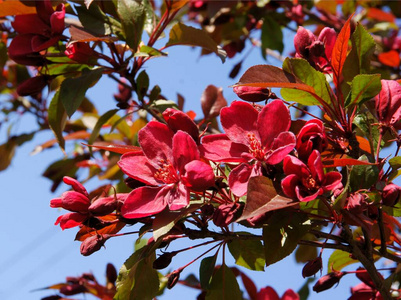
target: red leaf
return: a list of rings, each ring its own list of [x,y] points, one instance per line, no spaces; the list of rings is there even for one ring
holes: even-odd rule
[[[380,9],[372,7],[373,8],[369,8],[367,13],[367,17],[373,19],[384,22],[389,22],[394,23],[396,19],[394,15],[391,13],[386,12]]]
[[[257,288],[253,281],[246,275],[242,272],[241,273],[241,278],[245,288],[251,300],[256,300],[257,298]]]
[[[108,151],[121,154],[132,152],[142,151],[141,150],[141,148],[136,146],[128,145],[111,144],[103,142],[97,142],[92,145],[90,145],[83,143],[82,144],[89,147],[92,147]]]
[[[80,229],[75,238],[75,240],[79,241],[83,241],[87,238],[94,235],[99,234],[115,234],[119,232],[125,225],[125,223],[120,221],[111,224],[101,229],[95,229],[90,227],[84,226]]]
[[[79,130],[81,131],[74,132],[65,136],[64,135],[64,140],[72,140],[85,139],[89,138],[90,135],[91,134],[84,130]],[[50,147],[57,143],[57,141],[56,139],[52,139],[52,140],[47,141],[41,145],[36,147],[35,148],[33,152],[30,154],[36,154],[40,152],[45,149]]]
[[[400,54],[395,50],[389,50],[391,51],[380,53],[378,56],[379,61],[383,64],[392,67],[398,67],[400,64]]]
[[[0,1],[0,17],[2,17],[14,15],[35,14],[36,12],[36,8],[34,4],[34,2],[32,2],[33,6],[29,6],[24,3],[21,1]]]
[[[325,168],[338,167],[348,166],[355,165],[375,165],[375,163],[371,163],[350,158],[339,158],[327,159],[327,158],[322,160],[323,165]]]
[[[346,22],[342,28],[337,38],[333,49],[332,56],[332,61],[331,61],[333,72],[334,77],[333,79],[336,87],[339,88],[339,82],[342,71],[343,66],[347,56],[348,44],[350,37],[351,32],[350,27],[350,23],[353,13]]]
[[[95,36],[88,32],[82,29],[75,26],[70,26],[69,30],[71,37],[71,41],[78,42],[93,42],[91,41],[100,42],[113,42],[119,40],[115,37],[107,36],[103,36],[101,37]]]

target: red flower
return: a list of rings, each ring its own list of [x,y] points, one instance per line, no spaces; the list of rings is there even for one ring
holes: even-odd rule
[[[313,119],[306,122],[297,135],[297,139],[296,148],[300,159],[305,161],[309,157],[313,150],[317,150],[321,152],[326,148],[328,144],[324,128],[323,122],[317,119]]]
[[[286,106],[279,100],[275,100],[265,106],[260,113],[250,103],[240,102],[235,102],[229,107],[223,108],[221,112],[221,122],[226,134],[210,135],[203,137],[201,149],[205,158],[215,161],[228,162],[240,162],[241,164],[233,169],[229,176],[229,184],[233,193],[238,196],[243,196],[247,190],[247,184],[250,177],[262,175],[262,164],[274,165],[280,163],[287,154],[292,151],[295,145],[295,135],[288,131],[290,127],[291,121],[290,114]]]
[[[315,149],[310,156],[306,165],[299,159],[293,156],[287,156],[284,160],[284,172],[287,176],[283,179],[281,184],[284,193],[289,197],[298,199],[300,201],[304,202],[313,200],[324,193],[324,192],[331,191],[341,186],[342,175],[338,172],[334,171],[324,174],[323,165],[321,161],[320,153]]]
[[[183,131],[189,134],[194,140],[199,145],[199,130],[197,126],[193,120],[185,113],[179,110],[168,108],[163,113],[163,117],[167,124],[170,129],[175,133],[179,130]]]
[[[401,122],[399,122],[401,119],[401,85],[397,81],[393,80],[381,80],[382,88],[380,93],[375,98],[375,106],[377,114],[378,119],[381,124],[390,127],[394,127],[397,129],[401,129]]]
[[[93,56],[95,52],[89,45],[89,44],[82,42],[76,42],[74,43],[69,43],[66,48],[65,53],[66,56],[72,60],[73,60],[79,63],[85,64],[89,64],[96,61],[97,60]]]
[[[279,297],[277,293],[273,288],[268,286],[268,287],[263,288],[257,293],[256,300],[298,300],[300,299],[298,294],[296,293],[291,289],[287,289],[281,298]]]
[[[127,218],[140,218],[158,213],[168,206],[172,210],[177,210],[189,205],[190,190],[197,191],[202,191],[214,185],[214,174],[212,168],[207,164],[199,160],[200,156],[199,151],[195,142],[189,134],[180,130],[175,133],[166,125],[155,121],[153,121],[139,131],[138,138],[142,151],[128,153],[123,155],[118,163],[123,172],[132,178],[145,183],[151,186],[146,186],[135,189],[130,193],[122,207],[122,215]]]
[[[336,39],[336,33],[334,29],[327,27],[325,27],[320,33],[318,38],[310,31],[301,26],[300,26],[294,38],[294,43],[296,51],[296,57],[301,58],[308,60],[311,65],[321,71],[331,72],[330,64],[332,53]]]

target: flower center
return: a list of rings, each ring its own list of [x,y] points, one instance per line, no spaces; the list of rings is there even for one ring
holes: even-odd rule
[[[249,140],[249,153],[250,153],[258,160],[263,161],[265,156],[265,151],[264,147],[262,147],[260,140],[256,138],[256,136],[252,133],[248,133],[247,136]]]
[[[309,178],[303,179],[303,184],[305,188],[306,186],[306,188],[308,191],[315,190],[318,188],[318,185],[315,179],[310,175],[307,177]]]
[[[162,159],[162,160],[159,161],[160,168],[154,173],[154,178],[163,182],[167,184],[175,183],[179,181],[179,178],[177,173],[175,169],[172,164],[168,161]]]

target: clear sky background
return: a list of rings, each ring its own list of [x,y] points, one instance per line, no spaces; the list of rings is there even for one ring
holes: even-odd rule
[[[30,291],[64,281],[66,276],[78,276],[85,272],[93,272],[100,283],[104,283],[106,263],[112,262],[118,269],[132,253],[136,237],[131,235],[112,239],[106,242],[106,247],[88,257],[83,257],[79,252],[80,242],[74,242],[76,228],[63,231],[57,226],[53,225],[58,216],[66,212],[61,210],[50,208],[49,201],[68,189],[67,185],[61,185],[55,193],[50,193],[51,182],[40,175],[50,163],[62,157],[61,151],[56,147],[33,156],[29,154],[38,145],[54,137],[49,131],[38,134],[33,141],[28,142],[18,149],[10,167],[0,174],[1,197],[0,231],[0,299],[8,300],[35,299],[54,294],[51,290],[34,292]],[[223,64],[216,55],[200,57],[200,50],[182,46],[168,48],[169,57],[155,58],[144,65],[151,79],[151,85],[160,84],[164,96],[176,101],[176,92],[182,94],[186,99],[184,110],[194,110],[201,118],[200,98],[207,85],[212,84],[223,88],[223,94],[229,102],[238,99],[229,86],[235,83],[239,77],[231,80],[228,75],[234,64],[238,62],[242,55],[237,56]],[[249,276],[254,279],[259,289],[269,285],[274,287],[281,296],[288,287],[297,291],[304,283],[301,272],[303,266],[295,263],[295,259],[291,256],[267,268],[264,273],[241,269]],[[117,90],[117,86],[104,76],[101,83],[90,90],[89,97],[102,113],[114,107],[112,96]],[[312,292],[309,299],[345,299],[350,296],[349,287],[358,283],[354,275],[346,275],[338,287],[319,294]],[[166,291],[160,299],[195,299],[198,291],[177,285],[174,289]],[[175,257],[172,264],[161,272],[166,273],[185,264],[202,252],[188,251]],[[255,48],[245,61],[239,76],[252,65],[266,63],[261,56],[259,48]],[[31,132],[34,125],[33,120],[24,115],[13,133]],[[182,279],[191,273],[198,274],[200,260],[182,273]],[[286,43],[285,53],[292,51],[293,33],[286,31]],[[0,129],[0,142],[4,141],[6,129],[3,125]],[[85,186],[90,190],[97,186],[96,180],[92,180]],[[268,64],[281,65],[275,59],[268,57]],[[331,251],[324,251],[323,259],[326,263]],[[89,296],[75,296],[79,299],[93,299]],[[181,247],[190,246],[193,242],[186,241]],[[123,231],[133,231],[136,227],[129,227]],[[323,273],[328,270],[325,265]]]

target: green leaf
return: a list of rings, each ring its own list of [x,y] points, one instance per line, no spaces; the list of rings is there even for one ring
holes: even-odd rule
[[[349,54],[344,64],[343,71],[343,75],[346,82],[351,82],[356,75],[361,74],[365,74],[369,73],[371,57],[374,52],[376,45],[373,38],[366,30],[361,24],[358,24],[355,29],[351,37],[352,49]]]
[[[91,87],[98,82],[102,75],[103,70],[99,68],[94,70],[84,69],[81,76],[76,78],[68,78],[63,81],[60,88],[59,97],[65,109],[68,116],[71,117],[76,110],[78,109],[85,97],[86,91]]]
[[[168,108],[178,108],[176,103],[174,101],[170,100],[159,99],[161,100],[157,100],[152,103],[151,108],[155,108],[156,109],[160,112],[162,113],[163,112]]]
[[[136,0],[117,0],[117,11],[119,15],[121,20],[126,41],[130,48],[136,51],[141,40],[146,18],[146,13],[144,5],[140,1]]]
[[[134,300],[138,299],[149,300],[153,299],[158,294],[159,288],[159,279],[157,271],[153,269],[153,262],[155,259],[155,255],[154,251],[150,251],[149,246],[144,246],[136,251],[128,258],[120,269],[116,284],[117,288],[117,292],[114,298],[116,300]]]
[[[181,23],[177,23],[171,30],[169,36],[169,40],[165,46],[168,47],[177,45],[198,46],[215,53],[219,56],[223,63],[224,63],[227,54],[205,31],[193,27],[187,26]]]
[[[309,296],[310,292],[309,288],[309,284],[313,282],[314,280],[314,278],[308,278],[302,287],[298,290],[299,300],[307,300]]]
[[[391,158],[388,162],[392,168],[393,169],[395,170],[401,168],[401,156],[398,156]]]
[[[162,52],[158,50],[157,49],[146,45],[142,45],[137,53],[134,54],[135,57],[152,57],[163,56],[167,56],[167,53]]]
[[[249,180],[246,204],[245,205],[242,216],[237,220],[237,222],[263,214],[267,212],[284,208],[299,204],[291,199],[281,196],[277,193],[273,185],[273,182],[268,178],[264,176],[256,176],[258,177],[253,177]]]
[[[64,151],[65,145],[65,141],[62,133],[66,124],[67,116],[65,109],[59,96],[61,92],[57,91],[53,97],[49,106],[48,113],[48,119],[49,125],[54,134],[61,149]]]
[[[368,189],[378,181],[379,171],[376,165],[354,165],[350,173],[350,185],[351,191],[355,192],[356,191],[362,189]],[[368,158],[364,155],[357,160],[369,162]]]
[[[118,109],[114,109],[108,111],[99,118],[89,138],[88,143],[90,145],[92,145],[98,136],[103,125],[111,119],[118,111]]]
[[[239,238],[233,240],[228,243],[228,247],[230,252],[235,259],[237,265],[242,266],[251,270],[260,271],[264,271],[265,261],[263,247],[261,241],[257,240],[248,240]],[[241,234],[250,234],[245,232],[241,232]]]
[[[17,144],[15,141],[11,140],[1,145],[0,146],[0,155],[1,159],[0,160],[0,171],[2,171],[6,169],[10,164],[15,153],[15,150],[17,146]]]
[[[263,24],[261,30],[261,45],[262,55],[265,60],[266,58],[266,49],[278,50],[282,54],[284,47],[283,38],[283,34],[280,26],[276,20],[271,16],[267,15],[263,20]]]
[[[380,79],[381,79],[381,74],[374,74],[370,75],[362,74],[363,75],[358,75],[353,78],[351,85],[351,97],[347,99],[346,104],[345,102],[346,107],[350,105],[361,104],[366,101],[376,96],[380,91],[382,87]]]
[[[230,268],[229,269],[224,263],[215,273],[212,278],[209,289],[207,291],[206,300],[242,300],[242,294],[240,290],[239,286],[234,274]]]
[[[156,23],[157,25],[158,19],[158,18],[149,0],[144,0],[143,3],[145,11],[145,15],[146,15],[144,23],[144,29],[150,37],[154,29]]]
[[[143,99],[147,92],[149,87],[149,77],[144,69],[137,77],[136,82],[136,92],[138,96],[138,99],[141,100]]]
[[[325,103],[330,104],[331,100],[330,95],[331,89],[326,79],[324,74],[314,69],[306,60],[298,58],[286,58],[283,64],[283,70],[287,72],[292,74],[302,82],[307,85],[313,88],[316,95],[322,99]],[[284,99],[291,102],[295,102],[299,103],[303,105],[317,105],[322,104],[312,94],[304,91],[284,88],[281,90],[281,94]]]
[[[214,271],[217,258],[217,252],[216,255],[204,258],[201,262],[199,272],[200,283],[201,287],[205,290],[209,288],[210,280],[212,276]]]
[[[8,59],[7,48],[6,44],[2,42],[0,42],[0,68],[3,68],[5,65]]]
[[[345,267],[352,264],[360,262],[357,260],[353,260],[355,259],[350,258],[350,253],[343,251],[339,250],[335,250],[331,255],[328,261],[328,272],[336,271],[340,271]]]
[[[266,265],[268,266],[279,261],[293,252],[297,246],[298,241],[307,233],[311,226],[310,223],[305,215],[298,212],[281,211],[277,211],[269,220],[268,224],[263,227],[263,236]]]
[[[377,148],[377,145],[379,138],[380,133],[377,125],[371,125],[379,122],[377,120],[368,110],[364,110],[354,118],[354,122],[353,122],[363,133],[372,144],[374,150],[375,149]],[[382,140],[382,145],[383,147],[384,143]]]

